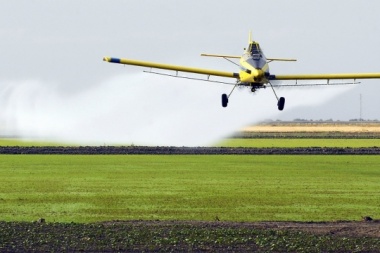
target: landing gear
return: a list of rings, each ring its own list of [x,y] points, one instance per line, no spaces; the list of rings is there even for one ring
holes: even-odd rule
[[[284,109],[285,103],[285,98],[283,97],[278,98],[278,97],[274,89],[272,84],[269,82],[270,85],[276,98],[278,102],[277,104],[278,108],[278,110],[282,111]]]
[[[285,102],[285,98],[284,97],[280,97],[277,104],[279,110],[282,111],[284,108]]]
[[[225,94],[222,94],[221,101],[222,99],[222,105],[224,108],[228,106],[229,98],[234,90],[238,85],[241,85],[248,86],[247,84],[236,83],[229,95]],[[283,97],[278,97],[274,89],[272,84],[269,82],[270,85],[277,100],[278,111],[279,109],[281,112],[284,108],[285,104],[285,98]],[[252,92],[256,92],[259,88],[265,88],[265,86],[263,85],[259,86],[261,85],[253,83],[249,85],[250,87],[251,85],[251,90]]]
[[[229,95],[225,94],[222,94],[222,105],[223,107],[227,107],[229,98],[234,90],[239,84],[238,81],[234,86],[232,90]]]
[[[227,107],[228,103],[228,98],[227,94],[222,94],[222,105],[223,107]]]

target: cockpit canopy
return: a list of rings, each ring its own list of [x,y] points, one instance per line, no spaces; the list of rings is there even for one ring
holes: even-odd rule
[[[251,42],[249,46],[248,51],[252,56],[253,59],[260,59],[261,55],[262,54],[261,49],[258,43],[254,42]]]

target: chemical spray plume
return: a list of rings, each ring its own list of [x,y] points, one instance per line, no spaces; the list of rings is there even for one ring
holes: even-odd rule
[[[273,94],[268,90],[252,95],[247,89],[235,90],[231,97],[228,108],[221,108],[220,94],[227,93],[232,87],[228,85],[212,84],[167,78],[160,78],[144,74],[119,76],[95,86],[88,90],[69,95],[60,93],[58,87],[35,81],[3,82],[0,86],[0,136],[17,136],[21,138],[85,145],[132,145],[187,146],[201,146],[210,145],[250,124],[259,122],[265,119],[274,118],[279,114]],[[311,91],[293,90],[283,94],[287,96],[287,110],[300,105],[309,105],[321,103],[322,93],[317,90],[312,91],[313,97],[304,94]],[[324,101],[342,91],[335,91],[324,97]]]

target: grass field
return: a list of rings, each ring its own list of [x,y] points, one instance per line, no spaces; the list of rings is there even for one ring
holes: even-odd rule
[[[377,195],[380,185],[379,156],[282,156],[278,155],[262,156],[207,156],[156,156],[140,155],[136,156],[28,155],[1,155],[0,160],[0,216],[6,221],[31,221],[43,217],[49,222],[85,222],[121,219],[126,220],[144,219],[177,220],[280,221],[309,221],[360,220],[362,216],[379,217],[380,200]]]
[[[28,146],[67,146],[67,144],[57,143],[45,141],[26,140],[15,138],[0,138],[0,146],[23,146],[21,147]]]
[[[327,221],[346,220],[361,220],[364,215],[379,220],[379,208],[380,201],[378,197],[380,156],[266,155],[237,156],[233,155],[22,155],[0,155],[0,217],[0,251],[119,251],[123,249],[133,251],[218,251],[222,249],[251,252],[257,251],[268,252],[377,252],[380,244],[378,237],[378,222],[349,222],[351,228],[345,227],[347,223],[327,223]],[[365,132],[344,133],[339,128],[337,132],[294,132],[274,133],[265,129],[261,132],[248,134],[252,139],[228,139],[216,146],[243,147],[362,147],[380,146],[377,132],[366,132],[373,129],[358,129]],[[290,227],[297,230],[270,229],[270,222],[263,228],[253,228],[250,222],[247,228],[243,223],[214,222],[197,224],[196,220],[211,221],[289,221]],[[0,139],[0,146],[56,146],[61,144],[10,139]],[[131,220],[131,222],[93,223],[110,220]],[[312,232],[314,226],[323,227],[324,234]],[[22,222],[14,221],[34,221],[44,217],[48,223]],[[321,223],[296,223],[292,221],[325,221]],[[154,220],[177,220],[172,222],[158,222]],[[189,220],[189,223],[182,223],[178,220]],[[302,233],[301,225],[308,228]],[[143,223],[135,220],[148,220]],[[289,131],[295,130],[293,125]]]

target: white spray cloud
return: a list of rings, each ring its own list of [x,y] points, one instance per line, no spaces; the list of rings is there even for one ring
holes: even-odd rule
[[[250,93],[248,89],[236,89],[230,98],[230,102],[227,108],[221,108],[220,94],[229,93],[233,86],[188,80],[167,78],[143,74],[118,76],[94,87],[90,90],[70,95],[61,94],[55,85],[53,86],[43,82],[33,81],[3,82],[0,86],[0,135],[15,135],[22,138],[39,139],[72,143],[102,145],[125,144],[148,145],[199,146],[209,145],[229,135],[247,125],[267,119],[275,119],[278,114],[275,97],[270,89],[262,90],[255,94]],[[287,98],[285,110],[300,106],[304,106],[322,103],[338,94],[347,90],[347,88],[334,89],[329,87],[325,89],[318,88],[306,89],[278,89],[278,94]]]

